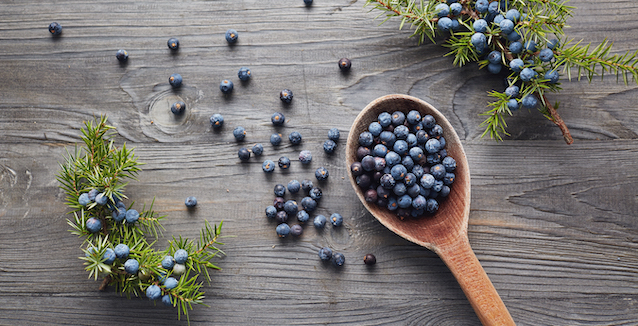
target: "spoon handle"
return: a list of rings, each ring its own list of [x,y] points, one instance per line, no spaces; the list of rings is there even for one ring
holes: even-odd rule
[[[513,319],[481,265],[470,246],[467,235],[463,234],[450,243],[438,246],[435,251],[445,263],[454,275],[482,324],[485,326],[494,326],[515,325]]]

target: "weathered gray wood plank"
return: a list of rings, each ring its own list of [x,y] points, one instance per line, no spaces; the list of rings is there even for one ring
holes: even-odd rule
[[[88,279],[78,258],[80,241],[68,232],[63,196],[54,177],[67,147],[78,141],[81,122],[104,113],[118,129],[118,143],[126,141],[146,164],[138,182],[130,184],[126,193],[140,205],[155,200],[156,211],[167,216],[165,234],[195,238],[204,221],[223,222],[227,256],[217,261],[224,270],[213,273],[213,282],[205,287],[208,307],[197,307],[191,313],[191,324],[252,325],[295,324],[406,325],[477,325],[479,321],[450,273],[435,254],[395,236],[377,222],[359,205],[347,178],[342,141],[336,155],[328,156],[320,149],[329,127],[339,127],[343,140],[358,111],[376,97],[390,93],[408,93],[430,102],[447,115],[464,141],[472,177],[472,204],[469,229],[470,243],[518,325],[638,325],[638,204],[637,200],[638,116],[635,85],[616,84],[613,79],[563,83],[563,92],[549,97],[561,103],[561,112],[577,142],[571,146],[565,145],[558,129],[535,111],[520,111],[507,121],[512,137],[502,144],[479,138],[488,90],[502,88],[501,76],[491,76],[472,65],[456,69],[442,47],[431,44],[417,45],[409,30],[397,31],[397,20],[378,27],[360,1],[318,0],[308,9],[299,1],[164,1],[104,1],[4,2],[0,5],[0,80],[0,288],[0,325],[60,324],[177,324],[175,312],[144,299],[127,300],[112,291],[97,292],[98,282]],[[345,227],[318,232],[309,227],[301,238],[279,240],[262,210],[271,203],[273,185],[311,177],[318,166],[326,166],[331,174],[317,213],[340,212],[345,218]],[[638,7],[633,1],[603,2],[572,1],[578,8],[567,32],[572,37],[598,43],[607,36],[618,53],[636,49]],[[306,168],[294,160],[290,171],[264,175],[260,161],[285,155],[295,159],[301,149],[311,149],[314,162]],[[345,253],[347,261],[342,271],[320,263],[315,252],[326,245]],[[296,129],[304,136],[303,145],[274,148],[267,141],[272,132],[287,134]],[[257,142],[265,144],[264,156],[240,164],[237,149]],[[174,119],[167,108],[179,95],[190,106],[184,119]],[[222,132],[212,132],[207,117],[220,111],[227,120]],[[240,43],[230,48],[223,39],[224,30],[232,27],[240,31]],[[173,71],[184,75],[184,87],[175,93],[166,82]],[[274,129],[268,120],[274,111],[283,111],[288,121],[284,128]],[[224,98],[217,88],[223,77],[235,81],[234,94]],[[57,20],[65,27],[62,38],[52,40],[45,26]],[[291,106],[282,106],[277,95],[282,88],[291,88],[296,95]],[[255,78],[245,85],[235,75],[240,66],[249,66]],[[237,124],[245,127],[249,133],[242,145],[234,141],[231,131]],[[340,74],[335,64],[340,57],[353,59],[351,74]],[[165,44],[170,36],[179,37],[182,47],[177,55],[171,55]],[[121,47],[130,52],[130,63],[119,66],[113,54]],[[198,208],[189,214],[182,202],[187,195],[198,196]],[[379,261],[373,269],[363,265],[362,256],[372,251]]]

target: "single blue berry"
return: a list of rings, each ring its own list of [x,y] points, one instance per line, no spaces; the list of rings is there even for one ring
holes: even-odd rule
[[[92,233],[96,233],[100,231],[102,227],[102,224],[100,220],[94,217],[87,219],[86,223],[86,227],[88,231]]]
[[[543,62],[548,62],[552,60],[554,56],[554,51],[553,53],[552,49],[546,48],[539,52],[539,59]]]
[[[105,252],[102,257],[103,263],[107,264],[108,265],[112,264],[115,260],[116,259],[116,255],[113,249],[109,248],[108,247],[105,251]]]
[[[452,27],[452,21],[450,18],[446,17],[441,17],[443,18],[439,18],[437,25],[438,29],[442,31],[449,31]]]
[[[459,19],[453,18],[455,19],[451,19],[451,25],[450,30],[455,31],[456,31],[460,28],[460,24],[458,20]]]
[[[287,188],[290,193],[295,194],[293,193],[298,193],[301,189],[301,185],[299,181],[295,180],[291,180],[287,185]]]
[[[320,229],[324,227],[327,221],[326,217],[323,215],[318,215],[314,218],[313,223],[313,224],[315,227]]]
[[[507,11],[505,17],[513,22],[515,22],[519,20],[521,15],[520,16],[520,12],[516,9],[511,9]]]
[[[401,125],[405,122],[405,115],[403,112],[399,111],[395,111],[392,115],[392,125],[396,126]]]
[[[169,83],[172,87],[177,88],[181,86],[182,84],[182,77],[180,74],[174,73],[176,74],[172,74],[169,78]]]
[[[279,237],[284,238],[290,233],[290,227],[285,223],[280,223],[276,228],[276,232]]]
[[[302,139],[302,137],[300,133],[296,131],[294,131],[289,134],[289,140],[293,145],[297,145],[301,143]]]
[[[275,218],[275,217],[277,213],[277,209],[273,206],[272,205],[267,207],[266,207],[265,211],[267,218],[271,218],[269,219]]]
[[[505,17],[504,16],[499,14],[499,15],[494,16],[493,20],[491,21],[495,24],[500,26],[500,24],[504,19],[505,21]]]
[[[127,223],[132,224],[136,222],[139,218],[139,212],[134,209],[130,209],[126,211],[126,216],[125,218]]]
[[[395,195],[400,196],[404,195],[407,191],[407,186],[403,183],[397,183],[392,190]]]
[[[536,47],[537,45],[535,41],[531,40],[525,42],[524,49],[530,52],[534,52],[536,51]]]
[[[507,101],[507,106],[510,111],[514,111],[518,109],[519,108],[519,104],[517,100],[515,99],[511,99]]]
[[[316,187],[315,187],[309,191],[309,196],[316,201],[319,201],[322,197],[322,191],[320,188]]]
[[[230,42],[231,44],[236,42],[238,38],[238,34],[236,30],[232,29],[228,29],[225,34],[225,38],[229,44]]]
[[[238,78],[242,81],[246,81],[250,79],[251,77],[251,70],[245,67],[241,67],[238,72]]]
[[[172,306],[172,302],[171,295],[169,294],[164,294],[166,295],[162,296],[162,303],[166,306]]]
[[[478,19],[476,20],[475,20],[472,26],[473,26],[475,32],[481,33],[485,33],[487,30],[488,25],[486,21],[483,19]],[[478,44],[472,43],[476,46]]]
[[[444,177],[446,172],[446,168],[441,164],[436,164],[430,168],[430,173],[436,180],[440,180]]]
[[[273,146],[277,146],[281,144],[282,140],[282,138],[280,134],[272,134],[270,138],[270,142]]]
[[[151,300],[156,300],[160,298],[161,296],[161,291],[160,287],[154,284],[152,285],[150,285],[146,290],[146,296]]]
[[[520,75],[521,80],[525,82],[528,82],[535,78],[537,75],[536,71],[530,68],[525,68],[521,70]]]
[[[307,179],[303,179],[301,183],[302,190],[309,192],[313,187],[314,189],[314,185],[312,181]]]
[[[292,200],[289,200],[285,202],[284,206],[284,210],[289,216],[296,215],[298,211],[298,206],[296,201]]]
[[[325,262],[330,261],[332,258],[333,252],[330,248],[326,247],[324,247],[319,250],[318,255],[320,259],[321,260]]]
[[[486,46],[487,39],[485,35],[481,32],[477,32],[473,34],[470,40],[473,46],[478,49],[478,48],[482,48]]]
[[[552,39],[547,42],[547,46],[548,48],[553,50],[558,46],[560,46],[560,43],[558,39]]]
[[[209,120],[211,125],[213,129],[217,129],[221,128],[224,122],[224,119],[222,115],[217,113],[211,116]]]
[[[545,73],[544,78],[545,79],[549,80],[549,83],[554,84],[558,82],[559,78],[559,72],[556,70],[550,70]]]
[[[337,142],[340,138],[340,134],[339,129],[335,128],[331,128],[328,132],[328,139],[332,140],[335,142]]]
[[[519,87],[515,85],[511,86],[510,86],[505,89],[505,94],[509,97],[514,98],[518,96],[519,92]],[[512,70],[514,70],[513,68]]]
[[[450,13],[455,16],[459,15],[463,9],[461,4],[456,2],[451,4],[450,3],[449,9],[450,7]]]
[[[393,211],[397,210],[398,208],[398,203],[396,197],[393,196],[388,198],[388,202],[387,206],[388,210]]]
[[[391,170],[390,174],[395,181],[399,181],[404,179],[404,178],[407,173],[407,169],[401,164],[397,164],[391,168]]]
[[[420,195],[417,195],[412,201],[412,206],[413,208],[418,210],[425,209],[427,201],[426,198]]]
[[[165,289],[169,290],[174,288],[177,287],[178,283],[178,281],[173,277],[168,277],[164,280],[163,284],[164,282]]]
[[[412,199],[409,195],[405,194],[397,198],[397,203],[399,208],[407,208],[411,207],[412,203]]]
[[[376,157],[384,157],[387,155],[388,151],[388,150],[386,146],[382,144],[376,144],[373,149],[372,151],[372,155]]]
[[[59,23],[55,22],[51,22],[48,28],[48,29],[51,34],[56,36],[61,34],[62,32],[62,27]]]
[[[129,56],[126,50],[121,49],[116,52],[116,56],[117,60],[121,62],[125,62],[127,61]]]
[[[175,263],[173,256],[167,255],[165,255],[161,263],[161,266],[165,269],[169,270],[172,269]]]
[[[288,169],[290,166],[291,162],[289,158],[285,156],[283,156],[279,158],[278,162],[278,166],[282,169]]]
[[[98,193],[95,198],[95,202],[99,205],[104,205],[107,203],[108,199],[108,197],[103,193]]]
[[[449,15],[450,13],[450,8],[447,4],[443,3],[440,3],[436,5],[434,10],[437,14],[438,17],[444,17]]]
[[[368,130],[374,137],[378,137],[381,133],[383,130],[383,128],[380,123],[376,122],[373,122],[369,125]]]
[[[422,118],[420,112],[415,110],[411,110],[406,116],[408,123],[413,125],[418,123],[420,122]]]
[[[344,265],[345,261],[345,257],[342,253],[334,252],[332,256],[332,261],[335,266],[340,267]]]
[[[426,207],[425,211],[431,214],[436,212],[437,211],[438,211],[439,206],[438,202],[434,199],[432,198],[428,198],[427,200]]]
[[[324,152],[328,154],[332,154],[335,151],[336,147],[336,143],[332,140],[329,139],[325,141],[323,145]]]
[[[176,38],[169,38],[167,42],[167,45],[169,49],[174,50],[178,50],[179,46],[179,40]]]
[[[91,201],[89,198],[89,197],[88,193],[82,193],[78,198],[78,203],[82,206],[86,207],[87,205],[91,203]]]
[[[271,117],[271,121],[273,125],[277,126],[281,126],[284,124],[285,120],[285,118],[283,114],[279,112],[275,112]]]
[[[304,0],[304,4],[307,6],[311,6],[313,2],[313,0]]]
[[[345,72],[350,70],[351,66],[351,61],[347,58],[341,58],[338,62],[338,66],[341,71]]]
[[[367,147],[371,146],[374,140],[374,136],[369,132],[367,131],[363,131],[359,136],[358,140],[360,145],[366,147]]]
[[[186,105],[183,101],[177,101],[171,105],[171,112],[176,115],[181,115],[185,111]]]
[[[390,173],[385,173],[387,174],[383,174],[379,180],[380,186],[386,189],[393,189],[396,184],[396,180],[394,179]]]
[[[443,130],[441,126],[437,124],[428,132],[430,137],[437,138],[443,135]],[[443,147],[441,144],[441,148]]]
[[[299,223],[304,223],[308,221],[310,216],[309,215],[305,210],[299,210],[296,215],[296,217]]]
[[[392,125],[392,116],[387,112],[383,112],[379,114],[377,119],[379,124],[383,127],[388,127],[391,123]]]
[[[488,0],[477,0],[475,4],[475,9],[480,13],[484,13],[488,11],[489,4]]]
[[[508,34],[507,35],[507,39],[512,42],[519,41],[521,38],[520,34],[516,31],[513,31]]]
[[[502,65],[499,63],[489,63],[487,67],[488,71],[493,74],[497,74],[500,73],[501,69],[502,69]]]
[[[493,14],[495,14],[499,12],[499,1],[492,1],[494,2],[490,2],[488,6],[488,13]]]
[[[324,181],[329,177],[329,173],[327,169],[325,167],[321,167],[315,170],[315,177],[320,181]]]
[[[237,126],[233,131],[233,135],[237,141],[243,141],[246,135],[246,131],[244,127],[240,126]]]
[[[394,143],[393,147],[393,151],[402,156],[406,154],[409,149],[409,146],[407,142],[403,140],[398,140]]]
[[[522,107],[529,109],[534,108],[538,105],[538,101],[535,95],[531,94],[530,94],[526,96],[521,100]]]
[[[234,85],[232,81],[225,79],[223,80],[222,80],[219,87],[222,92],[222,93],[227,94],[231,93],[234,87]]]
[[[123,221],[126,217],[126,212],[127,212],[126,208],[122,207],[117,207],[117,209],[112,212],[112,217],[114,221],[119,222]]]
[[[522,43],[516,41],[511,43],[510,44],[508,48],[509,49],[511,53],[516,54],[522,53],[523,47]]]
[[[507,34],[508,34],[512,33],[514,29],[514,25],[513,21],[508,19],[505,19],[501,21],[499,25],[502,32],[502,33]]]
[[[456,163],[455,159],[449,156],[448,156],[443,159],[442,164],[445,168],[446,172],[453,172],[456,168]]]
[[[293,98],[293,93],[292,91],[288,89],[285,89],[281,91],[279,95],[281,101],[288,104],[291,103],[291,102]]]
[[[502,56],[500,51],[493,51],[488,54],[487,58],[490,63],[499,64],[500,64]]]
[[[188,196],[185,200],[185,206],[189,208],[195,207],[197,204],[197,200],[195,196]]]
[[[95,201],[95,199],[97,195],[100,192],[96,189],[91,189],[88,193],[89,198],[91,201]]]
[[[134,275],[138,272],[139,268],[139,262],[135,259],[128,259],[124,264],[124,268],[127,273]]]
[[[420,182],[421,187],[425,189],[429,189],[433,187],[436,180],[432,174],[426,173],[421,177]]]
[[[303,208],[305,210],[310,213],[311,212],[312,212],[316,209],[317,205],[317,202],[313,199],[310,197],[304,197],[301,201],[301,205]]]
[[[517,58],[510,61],[510,69],[516,72],[520,72],[522,71],[524,67],[524,63],[523,60]],[[518,90],[517,88],[517,92],[518,94]]]
[[[262,165],[262,170],[267,173],[273,172],[275,168],[275,163],[271,160],[265,160]]]
[[[260,143],[256,143],[258,144],[253,145],[252,150],[252,152],[255,156],[259,156],[263,154],[263,145]]]
[[[299,161],[303,164],[310,164],[312,160],[312,155],[310,151],[308,150],[302,150],[299,155]]]
[[[130,252],[130,249],[128,245],[124,244],[120,243],[122,244],[118,244],[114,249],[114,252],[117,258],[122,259],[123,259],[127,258]]]
[[[380,143],[388,147],[392,147],[397,139],[395,134],[393,132],[387,131],[382,131],[379,136],[379,139]]]
[[[395,165],[400,163],[402,159],[400,155],[393,151],[389,151],[385,156],[386,164],[386,166],[391,167]]]
[[[438,152],[441,148],[441,145],[439,140],[435,138],[431,138],[426,142],[424,147],[427,152],[431,154],[434,153]]]

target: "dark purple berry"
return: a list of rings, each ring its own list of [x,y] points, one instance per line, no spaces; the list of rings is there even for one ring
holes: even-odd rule
[[[351,62],[350,60],[346,58],[341,58],[338,63],[339,67],[342,71],[348,71],[351,67]]]
[[[364,256],[364,264],[368,265],[372,265],[376,264],[376,257],[372,254],[368,254]]]

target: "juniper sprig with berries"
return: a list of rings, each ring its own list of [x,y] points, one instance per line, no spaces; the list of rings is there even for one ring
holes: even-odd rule
[[[91,279],[103,278],[100,291],[110,285],[129,298],[133,295],[137,297],[146,296],[153,300],[160,299],[165,305],[177,307],[179,319],[183,313],[187,317],[194,304],[203,304],[204,295],[200,275],[210,283],[209,269],[220,269],[210,261],[223,252],[218,248],[222,224],[212,226],[206,221],[198,241],[172,237],[166,250],[156,250],[153,246],[164,230],[160,222],[166,217],[153,212],[153,203],[140,207],[131,201],[128,206],[123,202],[129,198],[124,193],[129,180],[135,180],[141,169],[132,149],[127,148],[125,144],[118,148],[114,144],[115,127],[108,125],[106,116],[86,123],[82,131],[83,146],[76,146],[72,154],[67,149],[67,155],[56,177],[66,195],[66,203],[72,210],[73,218],[66,221],[73,228],[69,231],[84,240],[80,247],[84,254],[81,258]]]
[[[567,127],[557,111],[558,103],[552,104],[545,95],[549,92],[558,92],[562,89],[558,81],[561,74],[566,75],[568,80],[572,80],[572,74],[575,70],[579,81],[583,75],[590,81],[596,75],[612,74],[627,85],[629,77],[638,83],[638,50],[620,55],[611,53],[612,45],[606,40],[594,47],[581,41],[576,42],[566,37],[564,31],[567,19],[572,16],[573,7],[567,5],[568,0],[502,0],[498,1],[482,0],[432,0],[426,1],[404,0],[367,0],[366,5],[382,11],[386,17],[384,22],[394,17],[401,17],[400,30],[408,22],[414,29],[413,36],[418,37],[421,44],[427,38],[434,43],[437,35],[447,37],[444,46],[451,50],[445,56],[453,56],[455,65],[462,66],[471,62],[478,62],[480,68],[487,68],[490,73],[499,74],[504,66],[508,70],[507,91],[490,90],[489,95],[494,99],[483,114],[486,118],[480,125],[486,129],[481,136],[489,134],[492,139],[502,140],[503,135],[508,135],[505,118],[520,107],[529,109],[536,108],[546,117],[560,128],[567,143],[571,144],[573,140]]]

